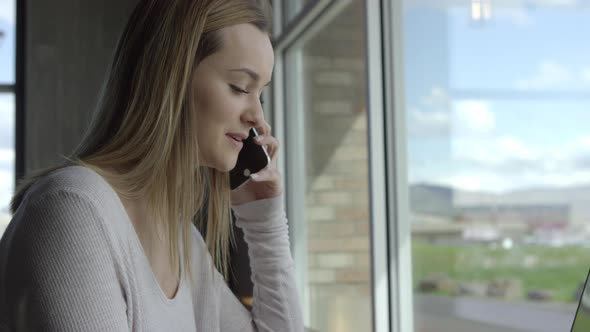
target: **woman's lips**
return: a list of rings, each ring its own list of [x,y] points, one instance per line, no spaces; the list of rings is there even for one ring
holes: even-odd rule
[[[226,134],[226,136],[229,140],[230,142],[235,148],[240,149],[243,147],[243,143],[242,140],[229,134]]]

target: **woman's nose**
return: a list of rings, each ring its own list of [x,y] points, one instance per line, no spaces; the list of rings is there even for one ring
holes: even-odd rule
[[[260,127],[264,122],[264,115],[262,106],[259,100],[255,100],[257,101],[243,113],[242,117],[242,121],[248,124],[248,126],[256,128]]]

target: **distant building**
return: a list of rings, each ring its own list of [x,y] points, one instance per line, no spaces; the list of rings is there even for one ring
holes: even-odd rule
[[[506,224],[525,223],[530,229],[545,228],[550,228],[559,229],[566,228],[569,224],[571,211],[569,205],[553,205],[543,204],[541,205],[481,205],[455,208],[459,220],[466,223],[475,222],[485,222],[493,224]]]
[[[439,222],[433,223],[421,222],[412,225],[411,233],[413,239],[435,245],[459,245],[479,243],[500,243],[506,239],[520,239],[524,237],[529,228],[524,224],[512,223],[493,225],[486,223],[465,223],[451,222],[443,223]]]

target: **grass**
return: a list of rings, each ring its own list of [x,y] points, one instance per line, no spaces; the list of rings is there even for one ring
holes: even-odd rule
[[[511,278],[521,280],[523,288],[524,297],[529,290],[538,289],[550,291],[554,296],[555,301],[564,302],[575,302],[573,296],[580,284],[585,278],[590,266],[590,252],[589,248],[575,247],[551,248],[534,246],[514,247],[509,250],[499,248],[459,246],[435,246],[424,243],[417,242],[413,244],[413,269],[414,287],[422,279],[431,275],[439,273],[447,275],[455,281],[488,281],[498,278]]]
[[[590,314],[586,311],[580,310],[577,317],[576,318],[575,323],[573,327],[572,332],[585,332],[590,331]]]

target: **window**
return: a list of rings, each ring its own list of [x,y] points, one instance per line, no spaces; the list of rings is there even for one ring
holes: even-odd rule
[[[0,80],[0,84],[5,85],[13,85],[15,81],[15,36],[15,0],[3,0],[0,4]]]
[[[413,331],[543,332],[569,330],[590,259],[590,138],[586,124],[590,122],[590,45],[586,41],[590,25],[590,3],[586,1],[407,0],[371,2],[326,0],[305,6],[304,1],[281,2],[282,24],[292,26],[278,34],[273,113],[284,138],[288,209],[292,242],[307,325],[318,331],[374,330]],[[382,173],[381,165],[385,168],[383,185],[377,181]]]
[[[328,15],[322,16],[285,52],[286,90],[285,122],[288,172],[287,185],[289,201],[288,211],[293,232],[294,254],[298,272],[306,325],[315,331],[372,331],[372,314],[370,212],[368,173],[369,168],[366,93],[365,36],[364,1],[351,1],[327,8]]]
[[[282,1],[281,4],[283,7],[283,14],[286,19],[283,22],[288,23],[292,20],[307,6],[311,5],[319,0],[289,0],[287,1]]]
[[[404,32],[405,86],[410,209],[416,331],[564,331],[570,328],[578,299],[577,291],[585,278],[590,260],[590,170],[590,138],[586,124],[590,122],[590,45],[586,42],[590,24],[590,7],[582,1],[508,1],[476,0],[461,2],[404,0]]]
[[[14,189],[15,169],[15,98],[14,94],[15,76],[15,0],[8,0],[0,2],[0,237],[11,218],[8,209],[8,204]]]

